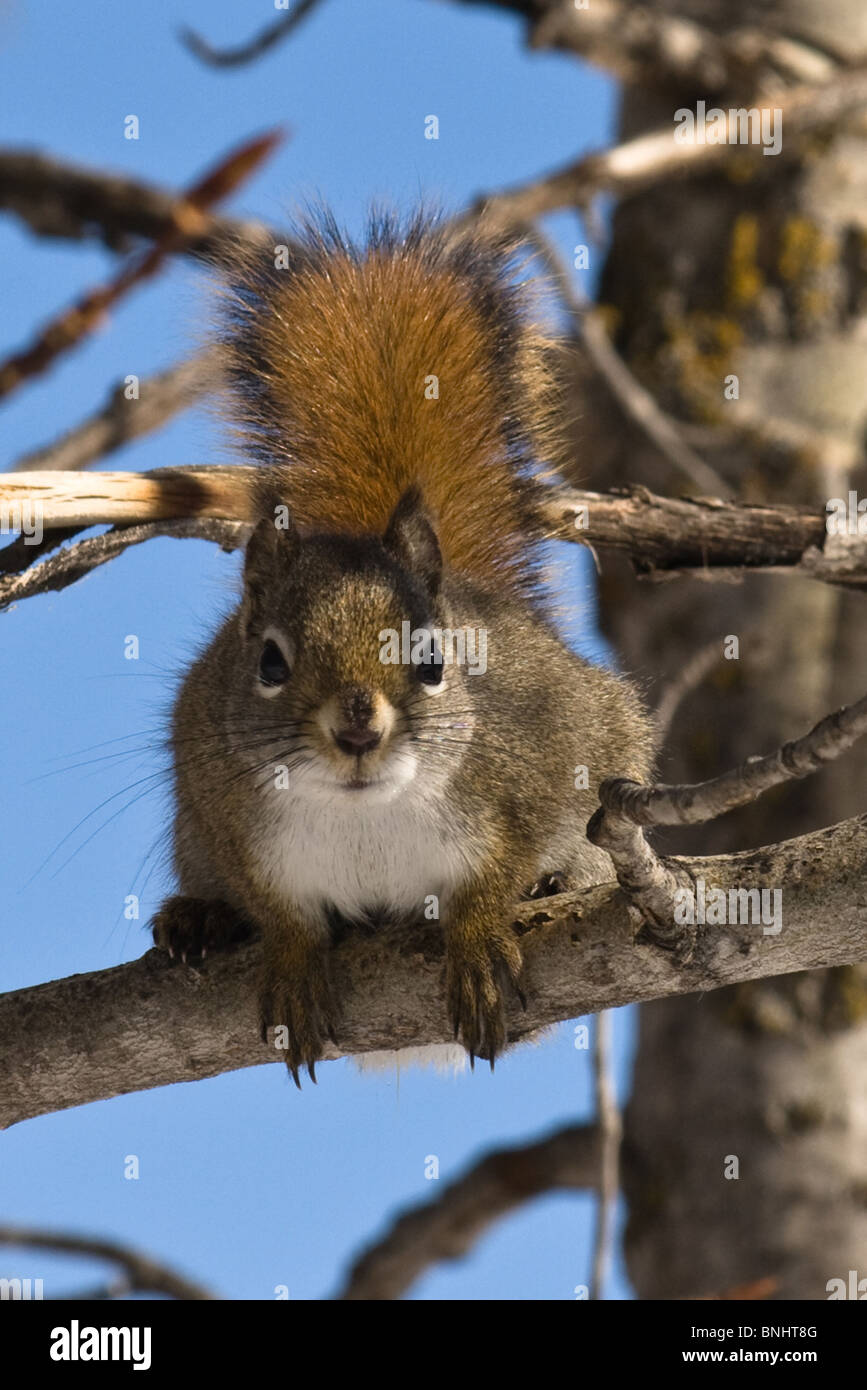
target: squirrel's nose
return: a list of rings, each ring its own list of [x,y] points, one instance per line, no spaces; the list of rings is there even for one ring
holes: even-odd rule
[[[337,732],[332,731],[335,742],[341,751],[351,756],[359,756],[374,749],[381,742],[381,733],[368,727],[366,728],[347,728]]]

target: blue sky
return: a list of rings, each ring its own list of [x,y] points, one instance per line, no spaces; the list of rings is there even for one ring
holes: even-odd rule
[[[242,191],[231,209],[274,220],[306,199],[321,196],[356,231],[374,197],[408,208],[422,195],[455,210],[480,192],[521,181],[610,140],[617,93],[607,78],[562,56],[526,53],[519,23],[490,9],[415,0],[327,0],[293,39],[250,68],[226,72],[202,68],[176,41],[180,24],[198,28],[214,43],[236,43],[275,15],[265,0],[62,6],[20,2],[0,13],[0,78],[3,142],[181,187],[243,137],[283,123],[294,136]],[[117,1099],[28,1122],[0,1136],[0,1218],[126,1239],[231,1298],[270,1298],[285,1283],[292,1298],[320,1297],[334,1290],[349,1259],[403,1204],[431,1197],[438,1186],[423,1177],[427,1155],[437,1154],[443,1183],[488,1147],[525,1138],[591,1113],[590,1057],[574,1047],[573,1025],[564,1025],[542,1044],[506,1058],[491,1077],[484,1068],[452,1079],[421,1071],[362,1077],[350,1061],[322,1065],[319,1085],[297,1093],[280,1066],[271,1066]],[[169,884],[163,861],[169,812],[159,741],[175,678],[232,602],[239,563],[204,543],[164,541],[134,550],[62,594],[31,600],[0,619],[0,691],[7,804],[0,850],[4,910],[0,987],[5,990],[133,959],[149,945],[145,923]],[[144,377],[189,351],[207,302],[207,279],[187,262],[182,262],[123,304],[104,330],[5,405],[0,418],[1,467],[101,406],[108,387],[130,372]],[[465,1261],[431,1272],[412,1293],[420,1299],[570,1299],[589,1274],[593,1201],[559,1195],[539,1201],[495,1229]],[[5,216],[0,221],[3,352],[25,345],[40,322],[106,275],[113,258],[92,245],[38,240]],[[226,458],[213,423],[198,410],[106,461],[109,468],[143,469]],[[49,1293],[93,1284],[94,1265],[10,1251],[0,1258],[0,1273],[44,1278]],[[591,578],[578,552],[563,546],[564,589],[586,647],[593,647]],[[627,1010],[615,1018],[618,1084],[627,1088],[633,1019]],[[577,222],[562,216],[549,225],[564,249],[582,239]],[[141,921],[126,922],[122,908],[128,893],[141,895]],[[629,1296],[619,1265],[608,1282],[608,1296]],[[140,140],[123,139],[124,117],[139,115]],[[139,636],[141,660],[124,660],[124,638]],[[440,140],[424,140],[424,117],[439,116]],[[140,1179],[124,1180],[124,1161],[139,1158]]]

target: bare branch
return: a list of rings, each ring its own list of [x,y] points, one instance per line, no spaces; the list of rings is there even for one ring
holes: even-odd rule
[[[602,1298],[607,1269],[610,1263],[614,1234],[614,1211],[620,1183],[619,1175],[622,1122],[614,1090],[612,1044],[612,1016],[608,1010],[597,1014],[593,1056],[596,1123],[600,1137],[600,1165],[592,1273],[589,1291],[591,1301]]]
[[[679,675],[666,686],[657,704],[655,712],[656,738],[657,747],[662,748],[675,714],[686,697],[701,684],[705,677],[722,658],[720,641],[717,639],[699,649],[684,666]]]
[[[82,342],[104,318],[107,312],[134,288],[160,271],[169,256],[202,235],[209,225],[210,210],[214,203],[228,196],[269,156],[282,138],[282,133],[272,132],[247,142],[222,159],[175,202],[172,225],[152,247],[134,256],[105,283],[88,292],[44,327],[29,347],[0,362],[0,398],[7,395],[26,381],[45,370],[63,353]]]
[[[604,803],[587,824],[587,838],[607,851],[612,860],[619,884],[629,900],[628,912],[637,930],[643,926],[657,945],[674,952],[679,963],[684,965],[691,959],[695,944],[694,924],[683,924],[676,921],[675,910],[679,893],[691,891],[694,885],[678,859],[660,859],[648,843],[640,827],[608,807]]]
[[[628,419],[635,423],[670,462],[680,469],[700,492],[723,496],[732,491],[717,472],[690,447],[675,422],[661,410],[651,393],[640,384],[611,342],[599,316],[590,303],[580,295],[555,246],[540,227],[534,226],[523,231],[525,238],[539,253],[550,277],[557,286],[564,306],[569,314],[578,342]]]
[[[194,55],[207,64],[218,67],[238,67],[254,61],[291,34],[317,5],[320,0],[296,0],[295,7],[261,30],[253,39],[237,47],[218,49],[214,47],[192,30],[184,27],[180,32],[180,38]]]
[[[750,758],[739,767],[713,779],[697,784],[646,786],[624,779],[609,779],[600,786],[600,800],[606,819],[610,816],[636,827],[702,823],[752,801],[765,792],[785,782],[810,775],[838,757],[867,732],[867,699],[866,695],[856,703],[826,716],[801,738],[786,743],[769,755]]]
[[[165,520],[187,520],[199,517],[241,520],[249,519],[251,484],[257,472],[256,467],[207,465],[176,469],[161,469],[144,472],[36,472],[0,474],[0,507],[14,508],[27,504],[35,508],[44,528],[114,524],[133,524]]]
[[[30,150],[0,150],[0,209],[13,213],[37,235],[75,239],[98,238],[113,251],[128,251],[131,237],[159,241],[176,228],[178,195],[144,182],[117,175],[80,168]],[[218,260],[227,246],[242,244],[260,245],[268,234],[260,222],[213,216],[199,236],[191,238],[183,249],[186,253]]]
[[[646,786],[624,778],[606,779],[599,789],[600,807],[587,825],[587,839],[605,849],[612,858],[619,883],[630,899],[630,911],[644,923],[654,941],[675,953],[681,963],[690,960],[696,941],[695,923],[678,919],[675,909],[681,891],[693,892],[693,885],[679,860],[658,858],[645,839],[642,827],[701,823],[754,800],[765,791],[788,780],[805,777],[839,756],[867,731],[867,695],[856,704],[827,716],[802,738],[786,744],[768,756],[750,758],[738,768],[701,784],[673,786]]]
[[[177,364],[140,382],[138,396],[131,400],[127,396],[123,380],[112,388],[102,409],[51,443],[22,455],[10,465],[10,471],[50,470],[55,471],[80,470],[119,449],[134,438],[158,429],[176,414],[185,409],[213,385],[215,369],[210,356],[203,354]]]
[[[203,539],[216,542],[225,550],[239,548],[246,539],[250,529],[244,523],[211,519],[200,519],[191,521],[165,522],[115,529],[103,535],[90,538],[56,554],[42,564],[20,572],[0,575],[0,612],[20,600],[49,592],[60,592],[102,565],[115,558],[131,546],[162,537],[181,539]]]
[[[463,1257],[492,1223],[534,1197],[555,1190],[581,1190],[595,1185],[600,1155],[600,1145],[595,1126],[578,1125],[562,1129],[535,1143],[490,1153],[442,1191],[435,1201],[407,1209],[397,1217],[386,1235],[370,1247],[355,1261],[340,1300],[394,1300],[400,1298],[429,1266],[442,1261]]]
[[[731,159],[734,148],[740,156],[762,161],[761,145],[728,144],[730,116],[726,111],[724,131],[720,128],[720,143],[677,143],[674,124],[631,139],[604,152],[595,152],[532,182],[479,199],[468,216],[482,216],[498,224],[524,224],[564,207],[583,205],[602,192],[625,194],[647,188],[663,180],[698,176]],[[759,110],[781,109],[786,140],[830,125],[867,104],[867,70],[855,67],[822,86],[802,86],[764,95],[752,104]]]
[[[173,1298],[189,1301],[213,1300],[214,1295],[200,1285],[187,1280],[168,1267],[122,1244],[104,1239],[72,1235],[67,1233],[0,1223],[0,1246],[12,1246],[89,1256],[118,1265],[124,1272],[125,1277],[121,1285],[109,1291],[115,1295],[119,1292],[148,1292],[165,1294]]]
[[[867,894],[867,815],[788,842],[730,856],[667,861],[692,882],[700,876],[724,892],[746,885],[784,890],[785,923],[779,935],[765,935],[761,924],[698,925],[692,960],[680,967],[672,954],[636,937],[625,897],[614,883],[518,905],[511,917],[522,937],[528,984],[526,1013],[515,1003],[508,1018],[511,1041],[549,1024],[629,1003],[718,988],[730,983],[867,959],[867,919],[860,905]],[[0,998],[0,1053],[4,1060],[0,1094],[0,1126],[106,1097],[214,1075],[274,1060],[274,1052],[259,1040],[257,994],[261,948],[255,943],[210,958],[198,968],[173,962],[154,949],[130,964],[24,989]],[[449,1042],[440,936],[417,927],[386,938],[350,938],[335,949],[332,965],[345,1010],[339,1050],[328,1044],[326,1057]],[[295,1093],[286,1075],[287,1105]]]
[[[615,73],[625,83],[670,81],[711,92],[725,89],[755,90],[775,79],[778,86],[782,79],[813,83],[827,80],[833,73],[835,60],[805,43],[756,28],[736,28],[720,35],[685,17],[619,0],[594,0],[589,7],[578,9],[571,0],[558,0],[546,6],[530,29],[529,42],[532,48],[550,48],[572,52]]]
[[[552,486],[543,496],[541,515],[549,537],[627,552],[640,575],[657,578],[678,573],[730,579],[734,570],[790,570],[825,582],[867,588],[867,537],[828,535],[826,514],[788,507],[755,506],[704,499],[663,498],[638,487],[626,493],[602,494]],[[38,472],[0,475],[0,528],[20,529],[22,510],[29,508],[46,532],[58,531],[67,535],[91,526],[117,523],[143,528],[134,538],[115,531],[105,551],[87,541],[55,555],[46,584],[36,570],[14,586],[0,580],[0,605],[73,582],[129,545],[162,534],[215,540],[229,550],[244,543],[247,534],[240,523],[250,520],[251,481],[257,470],[243,466],[202,466],[133,473]],[[0,574],[19,574],[51,546],[50,539],[43,548],[17,540],[0,553]],[[184,521],[184,528],[169,531],[162,522]],[[71,577],[58,586],[54,582],[68,573]],[[228,523],[215,528],[210,520]]]

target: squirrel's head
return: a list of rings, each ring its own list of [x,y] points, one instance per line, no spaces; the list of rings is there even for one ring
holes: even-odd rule
[[[245,723],[252,707],[261,741],[285,747],[285,762],[298,791],[380,800],[392,798],[424,768],[426,778],[458,751],[455,745],[469,740],[472,720],[469,676],[487,657],[477,633],[451,627],[447,602],[442,590],[442,560],[435,530],[416,487],[403,495],[381,537],[300,534],[285,504],[269,503],[247,546],[240,623]]]

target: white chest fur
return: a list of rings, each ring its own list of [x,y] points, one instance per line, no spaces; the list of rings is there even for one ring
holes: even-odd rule
[[[458,885],[467,878],[473,867],[460,845],[453,823],[447,823],[438,807],[443,803],[418,781],[413,781],[392,799],[383,801],[360,793],[342,791],[315,797],[286,789],[270,791],[262,821],[262,834],[256,849],[261,869],[275,894],[311,912],[326,902],[351,919],[367,910],[382,906],[406,914],[421,910],[433,895],[441,908]]]

